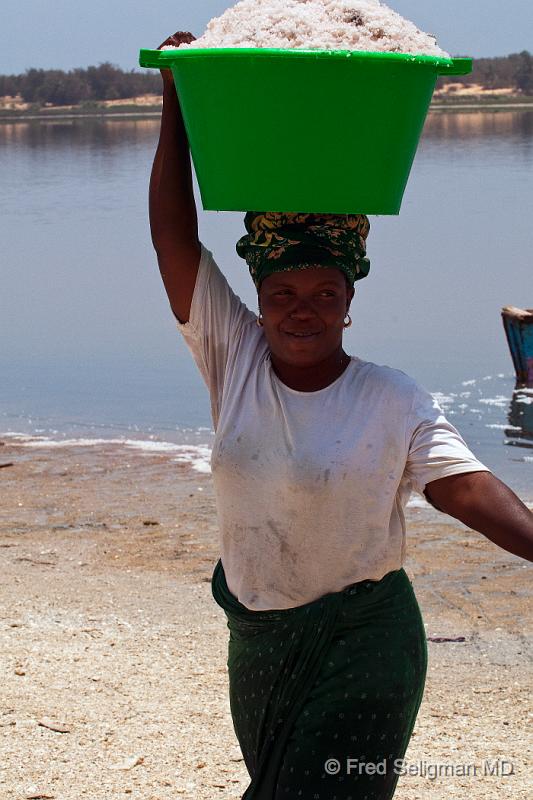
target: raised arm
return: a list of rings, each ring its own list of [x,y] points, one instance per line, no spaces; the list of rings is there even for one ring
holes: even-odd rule
[[[150,224],[153,244],[156,251],[160,271],[173,314],[182,322],[188,322],[200,257],[197,214],[193,191],[192,174],[189,146],[178,97],[170,70],[162,70],[164,88],[160,136],[151,174],[149,197]],[[178,32],[166,40],[160,47],[194,41],[194,37],[189,33]]]

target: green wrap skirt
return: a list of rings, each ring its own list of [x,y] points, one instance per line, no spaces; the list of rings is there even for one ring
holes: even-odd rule
[[[221,561],[217,562],[212,581],[213,597],[226,613],[230,634],[228,662],[231,712],[236,733],[251,780],[242,800],[391,800],[423,695],[427,664],[426,638],[420,610],[411,584],[404,570],[392,571],[379,581],[363,581],[305,605],[285,610],[250,611],[229,591]]]

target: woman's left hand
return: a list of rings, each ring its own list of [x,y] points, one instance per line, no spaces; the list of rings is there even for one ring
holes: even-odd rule
[[[489,472],[474,472],[443,478],[429,483],[426,487],[425,494],[429,501],[439,510],[459,520],[469,527],[481,533],[497,545],[509,552],[533,562],[533,514],[515,494],[511,489]]]
[[[196,40],[196,38],[191,32],[178,31],[166,39],[161,43],[157,49],[161,50],[164,46],[171,46],[177,48],[183,43],[190,44]],[[174,78],[171,69],[160,69],[165,90],[170,91],[175,94]]]

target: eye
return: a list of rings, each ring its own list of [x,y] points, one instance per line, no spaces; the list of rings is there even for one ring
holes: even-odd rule
[[[336,292],[335,292],[331,290],[323,290],[320,294],[321,297],[325,297],[329,298],[336,297]]]

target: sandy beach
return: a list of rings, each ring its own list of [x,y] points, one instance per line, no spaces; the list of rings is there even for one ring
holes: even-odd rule
[[[225,617],[211,598],[209,581],[217,558],[217,525],[211,477],[173,459],[172,454],[143,452],[115,444],[86,447],[25,447],[22,442],[5,438],[0,449],[0,468],[0,561],[3,579],[0,585],[0,798],[104,799],[126,797],[148,800],[240,798],[247,785],[247,775],[232,728],[227,695]],[[526,800],[531,794],[531,598],[531,567],[445,516],[420,506],[408,510],[408,572],[418,595],[429,639],[429,668],[425,696],[407,756],[408,775],[400,778],[397,800],[425,800],[430,797]]]

